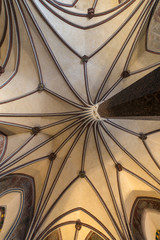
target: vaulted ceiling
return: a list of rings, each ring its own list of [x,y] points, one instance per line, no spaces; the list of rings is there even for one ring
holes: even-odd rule
[[[160,2],[156,0],[106,0],[0,0],[0,179],[0,239],[33,240],[143,240],[159,239],[160,233],[160,107]]]

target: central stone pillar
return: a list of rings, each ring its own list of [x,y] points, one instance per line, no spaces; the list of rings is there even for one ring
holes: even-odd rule
[[[128,87],[120,92],[109,99],[100,104],[98,108],[98,114],[99,114],[101,118],[120,118],[137,119],[156,120],[160,119],[160,68],[157,68],[157,69],[147,75],[133,84]]]

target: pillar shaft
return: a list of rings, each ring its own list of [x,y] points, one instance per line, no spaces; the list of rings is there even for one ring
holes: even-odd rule
[[[109,99],[105,101],[99,105],[98,112],[101,117],[108,118],[117,118],[140,119],[145,119],[156,120],[160,119],[160,68],[158,68],[144,77],[139,80],[120,92]]]

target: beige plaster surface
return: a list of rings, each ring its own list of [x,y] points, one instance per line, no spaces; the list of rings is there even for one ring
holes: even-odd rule
[[[156,231],[160,228],[160,224],[159,221],[160,217],[159,212],[153,211],[155,210],[147,209],[146,210],[143,215],[142,220],[143,225],[143,229],[146,240],[153,239],[154,239],[156,235]]]
[[[0,106],[0,113],[40,113],[55,112],[78,111],[76,108],[44,92],[33,94],[19,100],[3,104],[5,101],[30,92],[37,89],[39,82],[39,78],[34,55],[26,31],[15,1],[14,3],[20,28],[21,43],[20,58],[20,64],[18,72],[11,82],[1,89]],[[38,0],[33,1],[43,13],[49,23],[67,43],[81,56],[91,54],[107,40],[122,25],[132,12],[142,1],[137,0],[119,15],[101,26],[88,30],[76,29],[58,19],[42,6]],[[92,188],[85,179],[78,179],[55,206],[40,229],[36,234],[36,238],[52,220],[73,208],[80,207],[89,211],[101,221],[117,239],[120,239],[108,215],[104,209],[104,205],[100,202]],[[108,45],[88,61],[88,78],[92,99],[96,96],[97,91],[111,65],[145,6],[150,1],[144,0],[133,17]],[[72,53],[58,38],[37,13],[31,3],[27,0],[29,6],[59,64],[73,86],[82,98],[87,100],[81,59]],[[34,41],[39,59],[45,86],[66,98],[80,104],[80,102],[71,91],[60,74],[55,63],[51,58],[27,14],[27,18]],[[94,139],[93,131],[91,131],[86,157],[85,170],[89,179],[93,182],[113,216],[119,228],[121,228],[103,173],[100,163]],[[83,134],[71,154],[59,178],[42,217],[46,214],[52,204],[72,180],[78,175],[81,165],[84,138]],[[108,129],[118,141],[148,169],[155,177],[159,178],[159,170],[150,157],[139,138],[106,124]],[[140,194],[145,195],[160,197],[155,190],[125,171],[121,171],[119,176],[123,199],[126,204],[127,217],[129,218],[133,203]],[[131,72],[159,62],[160,56],[145,51],[145,42],[147,18],[146,22],[135,47],[128,68]],[[105,139],[117,161],[125,167],[147,181],[158,189],[160,185],[126,155],[108,136],[104,135]],[[31,135],[31,131],[21,128],[8,125],[0,122],[1,129],[9,133],[7,150],[4,159],[8,157],[26,141]],[[28,174],[34,177],[36,186],[36,205],[39,197],[50,161],[47,158],[39,162],[15,172]],[[21,161],[16,163],[16,167],[40,157],[48,155],[56,150],[60,145],[77,127],[77,125],[26,157]],[[140,25],[138,26],[121,55],[104,88],[102,95],[117,81],[122,72],[130,50],[133,45],[136,35],[139,31]],[[114,163],[100,140],[100,145],[105,165],[120,213],[122,213]],[[10,160],[10,162],[44,141],[65,127],[69,123],[64,123],[44,130],[36,136]],[[159,121],[153,121],[113,120],[113,122],[139,133],[153,130],[159,127]],[[1,121],[8,121],[32,127],[47,125],[62,119],[63,117],[9,118],[2,117]],[[51,186],[69,149],[78,133],[65,145],[58,154],[52,169],[44,197],[46,197]],[[94,227],[108,236],[102,227],[90,217],[80,210],[65,217],[56,224],[70,220],[77,221],[78,219]],[[108,97],[110,97],[155,69],[153,68],[131,76],[121,82]],[[14,70],[17,49],[15,33],[14,32],[13,49],[6,71],[1,77],[2,84]],[[159,132],[148,137],[147,142],[151,149],[155,158],[159,160]],[[105,18],[105,16],[89,20],[85,18],[77,18],[69,15],[68,19],[81,25],[88,26]],[[69,240],[74,238],[75,225],[62,227],[62,235],[64,240]],[[117,6],[117,1],[112,1],[101,0],[97,5],[97,12]],[[91,1],[81,0],[72,11],[86,13],[86,9],[91,6]],[[7,36],[1,50],[1,62],[3,62],[7,47],[8,39]],[[90,230],[83,227],[78,239],[84,240]],[[60,13],[64,18],[68,15],[64,13]],[[109,12],[108,17],[113,14]]]
[[[5,207],[5,217],[3,227],[1,233],[1,239],[4,239],[12,228],[15,226],[15,220],[16,222],[21,213],[22,209],[23,193],[17,189],[17,190],[11,192],[7,192],[3,194],[4,195],[0,197],[0,205]]]

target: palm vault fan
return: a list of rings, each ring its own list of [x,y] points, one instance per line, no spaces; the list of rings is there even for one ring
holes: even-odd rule
[[[11,240],[114,240],[150,240],[159,239],[160,217],[160,86],[160,2],[156,0],[46,0],[0,0],[0,231],[0,239]]]

